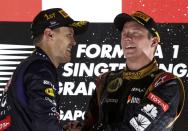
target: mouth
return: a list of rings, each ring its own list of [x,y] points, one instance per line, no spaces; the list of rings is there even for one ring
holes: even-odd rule
[[[124,49],[133,49],[137,47],[129,45],[124,47],[126,48]]]
[[[70,52],[71,52],[72,48],[67,48],[67,51]]]

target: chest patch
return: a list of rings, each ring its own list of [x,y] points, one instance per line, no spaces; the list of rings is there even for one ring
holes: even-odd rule
[[[113,80],[107,85],[107,91],[110,92],[115,92],[120,88],[123,83],[123,80],[121,78],[117,78]]]

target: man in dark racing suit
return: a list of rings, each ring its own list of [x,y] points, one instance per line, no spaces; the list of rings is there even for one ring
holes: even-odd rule
[[[107,72],[97,78],[96,85],[96,89],[90,101],[88,110],[86,112],[86,118],[81,131],[168,131],[172,130],[173,125],[175,121],[181,113],[184,103],[184,88],[180,79],[172,74],[159,69],[155,60],[154,55],[157,46],[160,41],[160,37],[154,20],[149,16],[142,12],[138,11],[131,15],[129,15],[124,13],[117,15],[114,21],[115,26],[121,33],[121,44],[126,60],[126,67],[122,70]]]
[[[59,103],[58,101],[60,96],[58,93],[59,88],[58,85],[57,70],[56,70],[60,63],[65,63],[71,60],[71,50],[75,44],[74,34],[82,33],[87,30],[88,22],[84,21],[75,21],[63,10],[59,8],[54,8],[42,11],[34,18],[31,29],[33,39],[36,49],[31,56],[26,59],[18,66],[13,75],[9,83],[8,88],[8,95],[7,99],[9,107],[11,108],[8,113],[9,119],[11,126],[5,126],[9,129],[2,128],[1,130],[20,131],[60,131],[65,130],[60,126],[59,119],[59,115],[58,110]]]

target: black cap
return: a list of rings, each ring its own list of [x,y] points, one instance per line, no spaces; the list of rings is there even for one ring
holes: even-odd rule
[[[140,24],[142,25],[151,32],[152,35],[157,37],[159,42],[160,42],[160,38],[159,34],[157,30],[157,25],[153,18],[152,18],[148,15],[140,11],[136,11],[135,13],[130,15],[125,13],[122,13],[116,16],[114,20],[114,24],[116,28],[120,31],[122,31],[123,27],[125,23],[131,21],[135,21]]]
[[[53,29],[64,26],[67,27],[71,27],[73,28],[76,35],[79,34],[80,34],[86,31],[88,26],[89,22],[85,21],[74,21],[65,11],[60,8],[51,8],[53,9],[49,9],[41,11],[34,19],[31,26],[31,32],[32,38],[34,38],[39,35],[42,34],[45,29],[45,28],[49,28]]]

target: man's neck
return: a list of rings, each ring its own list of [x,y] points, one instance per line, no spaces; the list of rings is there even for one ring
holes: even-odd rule
[[[50,49],[49,47],[41,45],[37,46],[42,49],[46,54],[49,58],[50,60],[57,69],[59,65],[59,64],[58,60],[54,57],[53,53]]]
[[[59,63],[56,59],[51,56],[53,55],[50,55],[48,56],[55,67],[58,68],[59,64]]]
[[[140,69],[149,64],[152,60],[153,59],[148,59],[150,58],[146,59],[143,59],[145,60],[141,59],[134,60],[128,59],[127,58],[126,63],[129,70],[135,70],[135,71]]]

